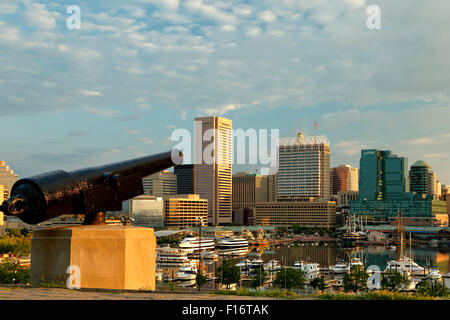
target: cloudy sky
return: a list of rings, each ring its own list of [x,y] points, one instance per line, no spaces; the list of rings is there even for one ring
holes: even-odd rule
[[[397,155],[409,157],[409,165],[420,159],[427,161],[437,173],[441,183],[450,183],[450,38],[448,16],[450,2],[446,0],[373,0],[315,0],[132,0],[64,1],[0,0],[0,156],[22,177],[54,169],[70,169],[116,161],[167,150],[176,144],[168,139],[175,128],[193,129],[193,121],[196,116],[219,115],[232,119],[234,128],[279,129],[282,137],[295,136],[300,122],[305,135],[313,134],[313,121],[319,122],[318,134],[327,136],[331,144],[331,164],[348,163],[358,168],[360,149],[365,148],[392,149]],[[366,24],[368,17],[366,10],[369,5],[378,5],[381,11],[381,29],[370,30]],[[68,30],[68,5],[78,5],[81,9],[81,29]]]

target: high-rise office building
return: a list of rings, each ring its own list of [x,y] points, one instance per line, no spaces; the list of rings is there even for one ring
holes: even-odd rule
[[[372,149],[361,151],[360,167],[359,194],[358,200],[350,201],[350,213],[352,214],[369,216],[369,218],[380,223],[388,223],[397,219],[398,212],[402,212],[406,224],[436,225],[436,223],[444,224],[448,217],[445,212],[445,205],[442,201],[434,200],[430,194],[423,193],[429,189],[426,182],[427,170],[423,170],[424,163],[416,163],[417,167],[413,165],[409,176],[413,179],[412,183],[414,190],[420,190],[420,193],[414,193],[409,191],[409,179],[406,174],[407,166],[407,158],[394,156],[391,151],[383,151]],[[420,170],[416,170],[418,166],[423,168]]]
[[[286,226],[291,227],[295,224],[308,227],[321,227],[331,229],[336,227],[336,201],[318,200],[313,197],[288,198],[281,198],[276,202],[261,202],[255,204],[254,214],[257,225]]]
[[[149,195],[140,195],[129,200],[129,214],[134,220],[133,225],[147,227],[151,227],[155,229],[164,229],[164,205],[163,198]]]
[[[176,176],[177,182],[177,194],[194,194],[194,184],[195,180],[194,175],[194,165],[192,164],[185,164],[183,165],[178,165],[174,167],[174,172]]]
[[[266,202],[271,201],[272,195],[269,182],[269,176],[248,173],[246,172],[240,172],[233,175],[232,180],[232,203],[233,209],[238,208],[253,208],[256,202]]]
[[[9,197],[9,193],[13,185],[18,179],[18,175],[13,173],[15,172],[7,166],[5,162],[6,161],[0,161],[0,185],[4,185],[4,190],[0,198],[1,199],[3,195],[5,199]]]
[[[194,148],[195,152],[195,194],[199,194],[201,198],[208,200],[208,224],[215,225],[232,223],[232,125],[232,121],[226,118],[211,116],[213,117],[203,117],[195,119],[195,144]]]
[[[208,216],[208,200],[199,198],[199,195],[193,194],[181,195],[170,196],[164,199],[164,224],[167,229],[178,229],[195,226],[198,226],[201,220],[203,226],[207,226]]]
[[[433,195],[433,176],[434,174],[430,165],[426,161],[419,160],[414,163],[410,168],[409,175],[410,187],[410,191],[418,194],[427,195]]]
[[[348,191],[358,191],[359,175],[359,169],[351,167],[350,165],[343,164],[331,169],[330,183],[331,185],[331,194],[336,196],[339,192]]]
[[[395,155],[389,150],[384,151],[373,149],[361,150],[359,184],[359,200],[399,200],[404,198],[406,193],[409,192],[409,180],[406,174],[408,161],[406,157],[399,157]]]
[[[300,196],[307,197],[315,197],[329,200],[330,196],[330,146],[328,140],[325,136],[313,137],[306,137],[300,132],[296,138],[281,138],[278,151],[278,162],[277,187],[278,197],[296,197]]]
[[[171,172],[165,170],[146,177],[142,179],[143,181],[144,194],[148,195],[152,195],[156,197],[161,197],[169,195],[173,195],[177,194],[177,179],[175,173]]]

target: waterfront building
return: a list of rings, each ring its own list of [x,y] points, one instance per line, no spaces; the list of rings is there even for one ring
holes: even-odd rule
[[[390,221],[397,219],[399,210],[402,212],[405,225],[428,225],[445,224],[445,221],[448,221],[448,216],[445,207],[445,202],[437,200],[433,200],[430,196],[424,199],[415,197],[410,193],[408,197],[400,200],[391,200],[387,201],[379,200],[358,200],[350,202],[350,210],[351,214],[362,215],[368,216],[370,220],[379,224],[386,223],[390,223]]]
[[[268,180],[270,196],[270,201],[277,201],[277,193],[278,195],[277,188],[277,174],[271,174],[273,175],[268,175]]]
[[[15,172],[6,165],[5,161],[0,161],[0,185],[4,185],[3,191],[0,195],[0,199],[4,198],[5,199],[9,198],[9,193],[13,185],[18,179],[18,175],[13,173]]]
[[[195,144],[194,148],[195,158],[195,194],[197,194],[203,199],[208,199],[208,225],[232,224],[232,121],[226,118],[213,116],[211,117],[203,117],[195,119]],[[204,156],[210,157],[211,159],[204,158]]]
[[[170,195],[174,195],[177,194],[177,179],[175,173],[171,172],[165,170],[146,177],[141,180],[143,180],[144,194],[151,195],[158,197],[162,197]]]
[[[134,220],[133,225],[145,227],[151,227],[155,229],[160,229],[164,228],[164,205],[163,198],[149,195],[140,195],[129,200],[129,214]]]
[[[429,195],[433,195],[434,183],[434,177],[435,175],[430,165],[426,161],[420,160],[414,163],[410,168],[409,174],[410,186],[410,191],[419,194]]]
[[[264,202],[256,203],[254,208],[255,222],[258,225],[266,225],[286,227],[291,227],[296,224],[307,227],[321,227],[329,229],[332,229],[336,227],[336,202],[327,200],[304,197],[297,197],[299,198],[280,199],[276,202]]]
[[[359,169],[351,167],[350,165],[343,164],[331,169],[330,183],[331,187],[331,195],[336,195],[340,192],[349,191],[358,191],[359,175]]]
[[[267,202],[271,200],[272,194],[269,183],[269,176],[265,176],[257,174],[253,174],[245,172],[239,172],[232,176],[232,204],[233,208],[252,208],[256,202]]]
[[[195,180],[194,175],[194,165],[192,164],[184,164],[182,165],[178,165],[174,167],[174,172],[176,176],[177,184],[177,194],[194,194],[194,184]]]
[[[365,215],[368,220],[378,224],[395,222],[400,210],[403,214],[405,225],[448,225],[448,215],[446,215],[445,205],[444,201],[433,200],[433,195],[426,193],[431,190],[429,181],[434,180],[429,178],[431,168],[423,161],[416,162],[412,167],[409,175],[412,180],[412,187],[415,192],[409,192],[409,179],[406,175],[407,158],[395,156],[391,151],[382,151],[374,149],[361,150],[359,189],[359,199],[350,202],[350,213],[354,215]]]
[[[277,186],[278,197],[315,197],[329,200],[330,196],[330,147],[328,139],[324,136],[312,137],[304,137],[300,131],[296,138],[281,138],[279,142],[278,155],[278,163]]]
[[[208,220],[208,199],[201,199],[199,195],[195,194],[190,194],[188,195],[178,195],[166,197],[164,200],[164,224],[167,229],[180,229],[199,225],[199,218],[201,218],[202,226],[207,226]]]
[[[382,150],[370,149],[361,151],[360,166],[359,189],[359,200],[401,200],[409,190],[409,180],[406,174],[408,159],[405,157],[399,157],[395,155],[389,150]]]
[[[359,192],[355,191],[339,191],[337,195],[337,207],[341,208],[341,212],[349,212],[350,205],[350,201],[353,201],[358,199]]]

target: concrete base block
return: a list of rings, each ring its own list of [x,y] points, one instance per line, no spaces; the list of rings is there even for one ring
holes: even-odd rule
[[[68,266],[76,266],[71,270],[80,270],[80,288],[143,290],[155,290],[156,248],[156,240],[153,229],[130,226],[88,225],[82,226],[54,228],[35,231],[32,239],[31,260],[31,280],[32,284],[38,284],[42,281],[49,282],[66,283],[69,276]],[[76,279],[77,275],[72,272],[72,279]]]

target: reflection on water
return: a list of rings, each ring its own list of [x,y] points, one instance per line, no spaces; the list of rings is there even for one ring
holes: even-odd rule
[[[293,267],[296,261],[302,260],[302,261],[319,263],[320,268],[328,268],[343,260],[348,262],[353,257],[357,257],[363,262],[366,268],[371,265],[378,265],[382,271],[386,268],[387,261],[396,259],[399,253],[399,247],[394,250],[380,246],[345,248],[332,245],[312,245],[295,243],[258,248],[250,248],[234,252],[233,251],[223,252],[215,251],[219,255],[218,259],[212,260],[204,259],[204,272],[213,277],[217,268],[221,264],[224,259],[231,259],[237,263],[245,259],[253,260],[256,259],[261,259],[266,263],[272,260],[278,260],[283,267]],[[420,265],[424,267],[431,266],[438,266],[442,274],[447,274],[450,270],[450,266],[449,251],[440,251],[437,248],[413,247],[411,251],[413,259]],[[167,268],[157,271],[163,271],[163,279],[170,279],[175,277],[176,271],[180,268]],[[212,280],[204,288],[210,288],[217,287]],[[405,254],[410,256],[410,248],[405,248]],[[195,281],[188,284],[183,282],[183,286],[195,285]],[[191,263],[197,265],[199,261],[191,259]]]

